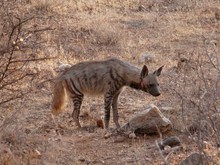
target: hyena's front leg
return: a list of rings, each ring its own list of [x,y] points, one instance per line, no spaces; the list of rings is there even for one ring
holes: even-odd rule
[[[80,128],[81,128],[80,121],[79,123],[79,118],[80,110],[83,98],[83,95],[77,95],[72,98],[73,99],[74,109],[72,115],[73,119],[76,124],[77,127]]]
[[[111,93],[112,92],[108,92],[105,96],[104,102],[105,112],[104,123],[105,121],[105,127],[108,131],[109,128],[110,114],[111,105],[113,96]]]
[[[120,92],[119,90],[114,96],[112,102],[113,117],[113,120],[115,124],[117,129],[121,128],[120,127],[120,125],[118,121],[118,108],[117,107],[118,103],[118,99]]]

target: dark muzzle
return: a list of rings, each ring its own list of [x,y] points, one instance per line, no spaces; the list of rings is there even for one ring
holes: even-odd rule
[[[160,93],[158,89],[159,88],[154,88],[150,89],[149,93],[153,96],[155,96],[156,97],[160,95]]]
[[[158,93],[152,94],[152,95],[156,97],[160,95],[159,91]]]

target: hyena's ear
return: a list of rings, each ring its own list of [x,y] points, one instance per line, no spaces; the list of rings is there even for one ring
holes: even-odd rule
[[[162,66],[157,70],[152,73],[156,75],[156,76],[160,76],[162,70],[164,66]]]
[[[141,75],[140,79],[141,77],[141,80],[148,75],[148,69],[146,65],[144,65],[142,69],[141,73],[140,77]]]

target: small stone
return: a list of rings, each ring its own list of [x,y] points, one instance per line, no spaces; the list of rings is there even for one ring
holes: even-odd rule
[[[173,136],[166,138],[162,140],[163,141],[158,144],[160,148],[160,149],[165,150],[165,146],[175,147],[176,146],[180,146],[181,144],[180,139],[176,136]]]
[[[117,136],[115,140],[114,141],[115,143],[119,143],[125,141],[126,137],[124,136]]]
[[[164,150],[171,150],[171,147],[167,145],[167,146],[164,147]]]
[[[215,15],[216,20],[218,20],[219,22],[220,18],[220,10],[216,10]]]
[[[22,42],[25,40],[22,38],[20,38],[19,41]]]
[[[35,150],[36,154],[39,156],[41,156],[40,150],[39,152],[36,148]]]
[[[86,160],[86,159],[82,157],[81,156],[78,160],[82,162],[85,162]]]
[[[141,54],[139,58],[139,63],[142,64],[140,63],[145,63],[154,62],[155,60],[155,56],[151,54],[147,53],[149,52],[144,52],[146,53]]]
[[[171,152],[173,152],[173,153],[177,151],[180,151],[182,148],[182,146],[176,146],[174,147],[166,146],[165,146],[163,151],[162,149],[162,153],[165,155],[167,155]]]
[[[197,153],[193,153],[184,160],[179,164],[182,165],[209,165],[209,163],[212,163],[208,161],[208,157],[203,154]]]
[[[127,158],[126,162],[128,163],[132,163],[132,164],[136,161],[132,158]]]
[[[107,132],[104,136],[105,139],[109,138],[112,134],[113,133]]]
[[[41,155],[41,153],[36,149],[32,152],[31,153],[31,157],[35,159],[40,159]],[[25,149],[24,152],[26,152]]]
[[[167,155],[168,154],[172,151],[172,148],[171,147],[167,145],[168,146],[165,146],[163,151],[162,152],[162,153]]]
[[[162,110],[167,111],[172,111],[174,109],[171,107],[161,107]]]
[[[32,133],[31,132],[31,130],[29,129],[25,129],[25,133],[28,134]]]
[[[138,11],[145,11],[147,9],[142,5],[141,4],[138,8]]]
[[[97,127],[99,127],[103,129],[104,129],[104,124],[102,120],[101,119],[97,119],[96,121],[97,125]]]
[[[136,136],[134,132],[129,134],[129,138],[133,139],[137,137]]]

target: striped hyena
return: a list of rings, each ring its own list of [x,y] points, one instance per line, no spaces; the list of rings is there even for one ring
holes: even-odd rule
[[[104,103],[105,115],[104,119],[105,123],[105,128],[108,129],[109,127],[110,113],[111,106],[113,110],[113,120],[117,128],[121,127],[120,126],[118,120],[118,113],[117,106],[118,98],[123,86],[129,86],[132,88],[140,90],[147,92],[156,97],[160,95],[158,87],[159,86],[156,77],[160,75],[163,67],[161,67],[157,70],[152,73],[148,73],[148,69],[146,65],[143,66],[142,70],[126,62],[114,58],[103,61],[84,62],[76,64],[71,67],[57,78],[54,89],[54,94],[52,104],[52,114],[57,115],[64,109],[64,105],[67,95],[72,99],[74,106],[72,116],[75,121],[77,126],[80,128],[79,118],[80,108],[83,100],[84,94],[104,94]]]

